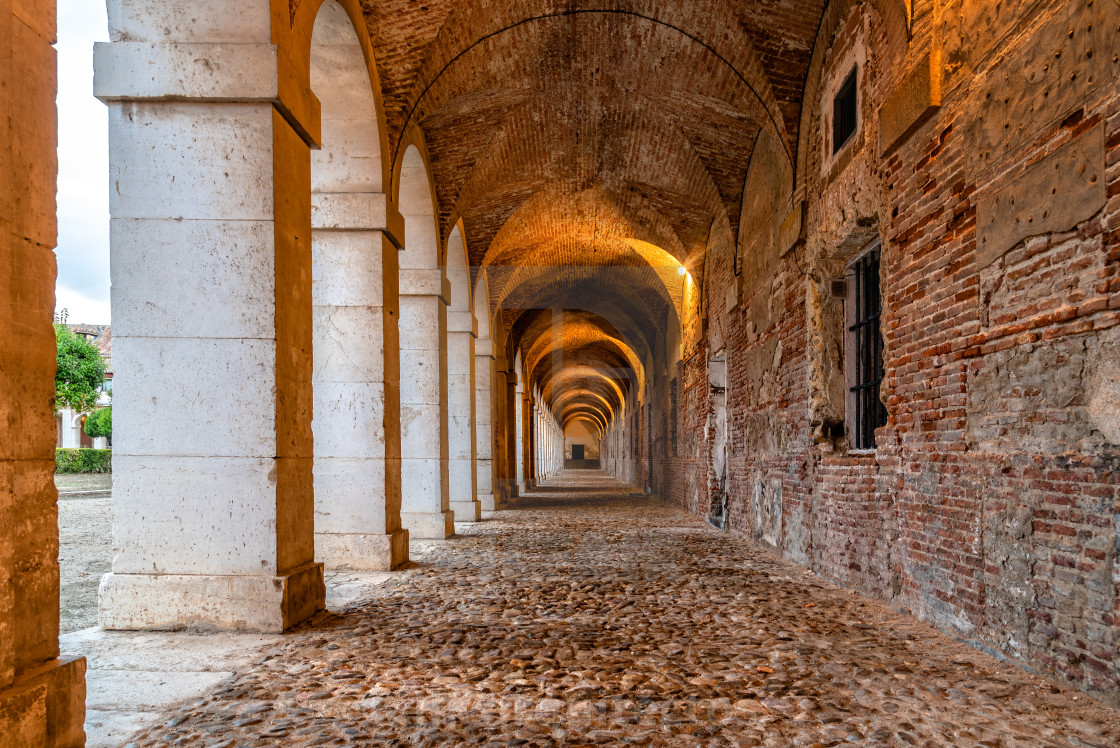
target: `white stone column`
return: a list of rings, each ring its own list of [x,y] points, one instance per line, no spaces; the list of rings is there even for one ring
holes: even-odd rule
[[[451,290],[442,269],[402,269],[400,273],[400,295],[402,474],[402,524],[413,538],[445,538],[454,534],[454,515],[449,506],[448,386],[446,341],[447,329],[447,308]]]
[[[477,326],[472,312],[460,311],[449,314],[447,346],[448,376],[449,468],[449,506],[458,521],[474,522],[481,519],[482,506],[477,497],[475,422],[476,416],[474,367]]]
[[[523,402],[523,421],[525,425],[525,461],[525,471],[527,486],[532,489],[539,483],[536,473],[536,432],[534,423],[535,419],[535,405],[531,391],[524,395]]]
[[[318,104],[306,86],[296,82],[284,52],[272,44],[268,8],[223,24],[229,7],[213,0],[185,6],[114,3],[110,2],[111,38],[132,40],[96,45],[95,92],[109,107],[114,357],[114,561],[100,588],[100,623],[110,629],[203,627],[282,632],[324,607],[323,567],[314,561],[312,473],[310,143],[318,140]],[[221,28],[222,44],[195,37]]]
[[[532,402],[532,393],[523,391],[520,398],[521,406],[521,415],[519,422],[522,426],[522,453],[520,461],[523,473],[523,483],[526,490],[532,488],[536,483],[533,471],[534,462],[533,457]]]
[[[563,437],[562,432],[554,421],[554,432],[555,436],[554,453],[554,472],[558,474],[563,467],[564,449]]]
[[[475,354],[476,473],[477,496],[482,511],[492,511],[496,509],[494,464],[493,457],[493,408],[492,385],[494,364],[493,345],[491,339],[481,339],[476,342]]]
[[[507,442],[510,437],[508,425],[508,391],[507,380],[509,375],[505,358],[499,355],[495,359],[494,367],[493,390],[494,403],[493,416],[494,442],[495,487],[496,505],[500,508],[513,498],[508,467],[508,449]]]
[[[519,462],[518,453],[518,423],[517,414],[520,409],[517,391],[517,376],[516,366],[511,364],[507,373],[507,390],[505,396],[506,400],[507,440],[506,446],[507,482],[509,494],[511,498],[519,496],[518,466]]]
[[[541,443],[539,449],[541,481],[547,480],[548,476],[547,454],[548,444],[548,434],[543,409],[538,402],[538,426]]]
[[[525,492],[525,473],[524,469],[525,433],[523,418],[524,414],[524,394],[522,385],[519,381],[515,387],[514,405],[515,451],[515,478],[518,488],[519,494]]]
[[[538,395],[535,400],[534,407],[535,451],[535,472],[538,483],[546,479],[544,461],[545,435],[543,427],[543,420],[539,397]]]
[[[316,558],[330,568],[389,571],[408,560],[408,533],[400,525],[399,397],[397,255],[403,236],[403,219],[383,193],[314,193],[313,200],[314,445],[315,536]]]
[[[443,539],[454,534],[454,515],[449,507],[448,380],[447,339],[451,285],[446,273],[431,181],[422,155],[415,146],[408,146],[400,164],[398,206],[405,219],[405,247],[400,256],[400,332],[402,499],[402,524],[413,538]]]
[[[545,470],[545,479],[551,478],[552,466],[551,458],[552,436],[552,432],[548,425],[547,417],[546,415],[544,427],[545,442],[544,446],[545,452],[544,458]]]

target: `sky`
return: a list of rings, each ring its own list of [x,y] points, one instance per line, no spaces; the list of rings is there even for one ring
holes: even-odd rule
[[[108,41],[105,0],[58,0],[58,103],[59,126],[58,238],[57,257],[56,312],[66,307],[70,323],[110,324],[110,309],[107,109],[92,94],[92,52],[94,41]]]

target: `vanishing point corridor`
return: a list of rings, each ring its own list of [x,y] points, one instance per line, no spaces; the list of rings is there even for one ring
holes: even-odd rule
[[[0,748],[496,745],[1120,746],[1120,0],[81,0],[100,36],[75,58],[60,49],[75,13],[57,0],[0,2]],[[64,133],[93,126],[66,109],[67,79],[104,105],[104,136],[88,149],[66,147]],[[58,306],[66,277],[101,277],[105,319],[72,319]],[[60,497],[57,472],[112,473],[106,497]],[[104,251],[64,219],[66,202],[99,229]],[[76,192],[63,166],[71,158],[96,186]]]
[[[414,550],[414,563],[367,602],[343,612],[321,614],[229,684],[166,715],[163,724],[132,740],[135,746],[473,745],[876,746],[1115,746],[1120,739],[1117,713],[957,642],[917,621],[823,580],[596,471],[569,471],[544,484],[511,510],[460,530],[461,538],[426,542]]]

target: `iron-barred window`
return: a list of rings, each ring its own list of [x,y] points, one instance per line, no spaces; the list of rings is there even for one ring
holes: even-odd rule
[[[850,363],[850,408],[847,431],[853,447],[857,449],[871,449],[875,447],[875,430],[887,423],[887,411],[880,398],[880,387],[884,376],[883,355],[883,342],[880,323],[882,308],[880,285],[880,249],[877,245],[856,260],[849,268],[849,280],[851,284],[848,297],[850,308],[848,314],[848,355],[853,357]]]

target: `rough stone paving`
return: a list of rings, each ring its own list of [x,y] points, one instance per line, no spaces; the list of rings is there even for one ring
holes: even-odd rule
[[[648,745],[827,746],[836,744],[962,746],[1114,746],[1120,744],[1120,713],[963,645],[906,616],[845,590],[596,473],[568,474],[546,484],[511,510],[463,530],[454,540],[415,544],[413,565],[366,603],[341,613],[323,614],[227,686],[168,715],[164,724],[133,740],[136,746],[173,745]]]

